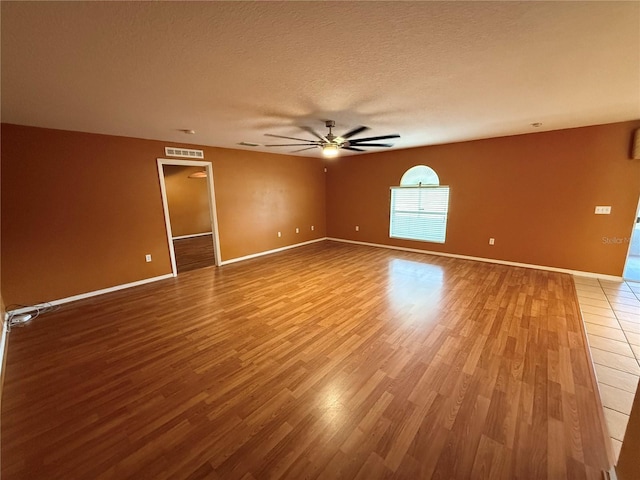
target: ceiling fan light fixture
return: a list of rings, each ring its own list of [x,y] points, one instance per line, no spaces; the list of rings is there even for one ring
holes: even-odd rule
[[[206,170],[202,170],[204,171],[199,171],[188,175],[188,178],[207,178],[207,174]]]
[[[352,138],[370,128],[362,125],[352,129],[339,136],[333,135],[332,130],[335,126],[335,121],[329,120],[324,123],[329,130],[327,135],[322,135],[310,127],[299,127],[312,135],[317,139],[307,139],[266,133],[266,136],[290,140],[303,143],[295,143],[265,144],[264,147],[303,147],[292,151],[291,153],[295,153],[320,148],[324,157],[329,158],[333,158],[337,157],[342,149],[354,152],[366,152],[368,148],[394,147],[392,143],[377,143],[378,140],[385,140],[395,138],[400,138],[400,134],[381,135],[379,136]]]
[[[336,144],[326,144],[322,146],[322,152],[324,156],[330,158],[337,157],[339,152],[339,146]]]

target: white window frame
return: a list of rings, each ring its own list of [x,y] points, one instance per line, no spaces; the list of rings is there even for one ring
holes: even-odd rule
[[[435,171],[425,165],[419,165],[406,171],[402,178],[400,186],[392,186],[390,194],[389,233],[390,238],[445,244],[446,240],[450,192],[450,186],[439,186],[439,179]],[[422,205],[423,192],[437,192],[441,198],[435,198],[439,203],[429,210],[429,205]],[[407,193],[412,191],[418,192],[418,198],[413,200],[409,198],[409,205],[405,204],[405,209],[396,208],[397,201],[402,199],[402,192]],[[414,181],[418,180],[421,175],[415,176],[415,170],[425,169],[423,180],[431,182],[427,184],[422,183],[406,185],[406,181],[409,177]],[[411,201],[415,201],[415,205],[411,205]]]

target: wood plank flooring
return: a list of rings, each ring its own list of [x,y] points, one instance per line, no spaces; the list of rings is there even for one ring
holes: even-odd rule
[[[178,273],[183,273],[189,271],[211,266],[215,264],[214,252],[212,235],[202,235],[200,236],[173,240],[174,249],[176,260],[176,265]]]
[[[587,358],[573,281],[569,275],[330,242],[323,242],[252,260],[188,272],[179,277],[70,304],[11,332],[2,409],[2,479],[15,479],[367,479],[566,479],[597,478],[608,465],[598,403]]]

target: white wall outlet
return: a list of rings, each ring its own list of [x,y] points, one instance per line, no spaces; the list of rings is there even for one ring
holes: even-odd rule
[[[299,229],[300,228],[296,227],[295,232],[297,235],[299,233]]]
[[[277,234],[278,237],[281,237],[282,236],[280,231],[278,231]]]
[[[494,245],[495,243],[495,239],[493,238],[489,238],[489,245]]]
[[[325,166],[324,171],[326,173],[327,173],[327,169]]]
[[[145,257],[145,261],[147,262],[151,262],[152,260],[152,255],[150,254],[146,254]]]
[[[595,214],[610,214],[611,212],[611,206],[596,206],[595,209]]]
[[[314,227],[313,224],[311,227],[311,231],[314,231]]]
[[[359,231],[359,227],[357,224],[355,227],[355,231]]]

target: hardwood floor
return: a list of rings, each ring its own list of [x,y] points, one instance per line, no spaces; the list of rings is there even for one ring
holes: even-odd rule
[[[185,272],[215,265],[214,249],[213,244],[212,235],[203,235],[201,236],[178,239],[173,240],[174,249],[176,258],[176,266],[179,274]]]
[[[2,411],[2,479],[294,479],[338,479],[597,478],[608,465],[598,402],[587,357],[573,281],[569,275],[330,242],[323,242],[252,260],[184,273],[180,277],[70,304],[11,332]]]

